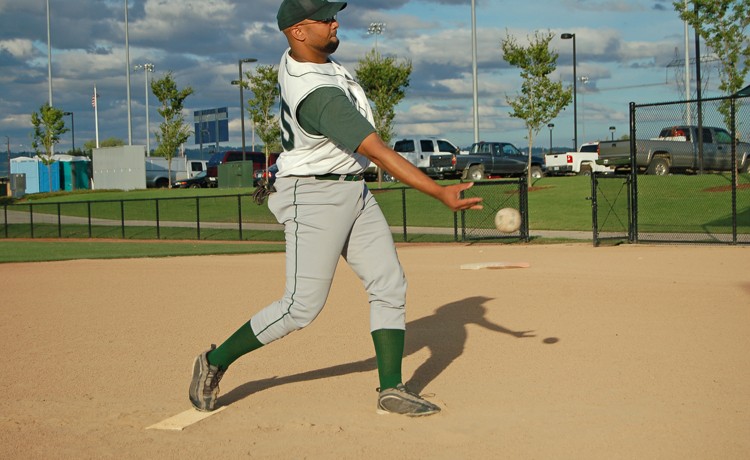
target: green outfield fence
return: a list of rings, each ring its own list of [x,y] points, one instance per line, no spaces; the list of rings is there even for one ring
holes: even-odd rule
[[[720,244],[750,244],[750,175],[741,160],[749,147],[743,143],[750,142],[750,100],[746,97],[730,97],[652,104],[630,104],[630,164],[623,169],[630,174],[609,176],[592,175],[594,245],[609,240],[625,239],[630,242]],[[638,149],[640,140],[656,138],[664,127],[681,125],[725,128],[731,135],[732,141],[722,145],[723,151],[721,159],[725,166],[712,170],[705,154],[697,150],[694,169],[671,169],[668,175],[650,175],[636,164],[635,153]]]

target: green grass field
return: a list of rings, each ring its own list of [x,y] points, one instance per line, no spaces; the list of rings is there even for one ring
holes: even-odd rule
[[[258,206],[250,198],[253,189],[151,189],[134,191],[83,191],[29,196],[7,209],[27,212],[31,202],[35,218],[33,236],[29,224],[9,224],[0,230],[0,239],[7,235],[10,239],[0,242],[0,262],[116,257],[161,257],[165,256],[264,252],[283,249],[283,232],[276,230],[252,228],[253,224],[276,224],[266,205]],[[731,228],[731,192],[728,175],[709,174],[701,176],[677,175],[663,177],[639,176],[639,229],[644,231],[681,232],[725,231]],[[530,229],[537,230],[592,231],[591,179],[574,177],[545,177],[530,184],[528,197]],[[416,227],[454,228],[454,214],[434,199],[396,183],[389,183],[380,188],[375,184],[369,184],[390,225]],[[476,186],[466,194],[485,197],[488,209],[517,205],[518,199],[515,187],[509,184],[496,187]],[[741,174],[737,200],[737,228],[739,233],[750,233],[750,177]],[[94,239],[156,240],[152,242],[73,241],[51,242],[19,241],[11,238],[47,238],[88,239],[90,235]],[[410,231],[408,242],[454,242],[454,236],[447,230],[445,235],[426,235]],[[142,221],[139,225],[89,225],[85,221],[90,214],[93,219],[106,219],[111,222]],[[237,222],[240,217],[243,223],[242,240],[277,242],[266,245],[236,243],[240,238]],[[54,222],[58,213],[63,216],[77,217],[80,221],[59,226]],[[483,216],[477,225],[491,227],[493,221]],[[183,222],[182,226],[168,226],[166,222]],[[152,223],[157,217],[162,223],[158,229]],[[402,235],[395,231],[394,240],[403,241]],[[624,192],[616,183],[614,190],[624,196]],[[220,229],[205,223],[224,224]],[[485,211],[467,213],[471,218]],[[202,222],[200,229],[195,226],[196,221]],[[183,240],[200,240],[192,244]]]

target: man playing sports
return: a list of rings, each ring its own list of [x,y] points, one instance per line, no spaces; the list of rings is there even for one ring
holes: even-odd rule
[[[268,205],[280,223],[284,224],[286,239],[286,287],[282,298],[262,309],[217,348],[213,345],[195,359],[189,394],[191,402],[200,411],[214,410],[220,380],[227,368],[239,357],[310,324],[321,311],[326,301],[338,261],[341,255],[362,280],[369,297],[371,334],[375,349],[379,380],[378,412],[422,416],[439,412],[440,408],[406,389],[402,382],[401,365],[404,348],[406,281],[388,225],[378,205],[361,177],[370,160],[402,182],[439,200],[452,210],[481,209],[480,198],[461,199],[459,194],[473,184],[439,185],[383,143],[374,130],[370,106],[362,89],[344,68],[329,58],[339,45],[337,13],[346,7],[347,3],[322,0],[283,0],[277,15],[278,28],[286,35],[289,47],[282,56],[278,72],[281,91],[281,126],[284,151],[277,160],[278,170]]]

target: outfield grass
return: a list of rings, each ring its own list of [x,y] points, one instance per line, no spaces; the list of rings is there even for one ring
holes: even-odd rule
[[[65,241],[61,243],[0,240],[0,262],[112,257],[130,257],[264,252],[282,249],[283,233],[277,230],[261,230],[250,228],[253,223],[277,223],[267,206],[253,204],[250,195],[254,189],[155,189],[131,191],[86,191],[31,195],[18,203],[22,206],[8,208],[26,211],[25,203],[34,203],[34,215],[86,217],[91,213],[92,219],[147,221],[145,225],[126,225],[124,233],[120,226],[91,225],[91,237],[99,239],[155,239],[164,244]],[[639,227],[640,231],[681,232],[728,231],[731,227],[731,192],[728,175],[707,174],[700,176],[676,175],[663,177],[639,176]],[[530,184],[528,197],[530,230],[592,231],[591,182],[588,177],[545,177]],[[386,183],[381,189],[375,184],[369,184],[391,226],[403,226],[405,217],[408,227],[440,227],[448,229],[454,226],[454,214],[434,199],[396,183]],[[89,238],[89,226],[84,223],[58,225],[34,219],[34,238]],[[740,188],[737,193],[737,231],[750,234],[750,176],[744,174],[739,177]],[[513,186],[504,188],[476,187],[468,193],[487,194],[487,202],[496,205],[507,199],[510,204],[517,203]],[[409,230],[409,242],[442,242],[455,241],[450,231],[443,235],[425,235]],[[29,224],[10,224],[3,229],[11,239],[29,237]],[[241,215],[243,223],[242,239],[279,243],[270,245],[222,243],[239,240],[239,230],[231,225]],[[200,242],[188,243],[173,241],[198,239],[198,229],[194,227],[164,226],[165,221],[192,222],[201,221]],[[159,229],[147,223],[156,220],[157,212],[162,225]],[[212,228],[207,222],[231,224],[222,228]],[[492,226],[492,219],[484,219],[480,225]],[[404,239],[398,231],[393,238],[398,242]]]
[[[145,242],[70,241],[58,242],[5,240],[0,242],[0,263],[52,261],[80,259],[105,259],[186,256],[226,254],[252,254],[257,253],[284,252],[284,245],[279,243],[215,243],[193,242],[167,242],[163,241]]]

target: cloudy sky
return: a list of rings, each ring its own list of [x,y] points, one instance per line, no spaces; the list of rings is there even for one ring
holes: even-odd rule
[[[562,32],[576,34],[579,142],[610,137],[609,126],[615,126],[617,138],[627,131],[627,102],[655,102],[682,99],[670,61],[684,58],[684,28],[669,0],[476,0],[478,54],[479,139],[509,141],[525,147],[525,133],[521,121],[510,118],[505,96],[516,94],[520,87],[518,71],[504,63],[499,44],[507,32],[522,42],[537,30],[555,33],[551,46],[560,54],[554,78],[573,85],[573,41],[560,39]],[[463,147],[474,140],[472,98],[471,0],[354,0],[339,16],[341,45],[335,57],[353,72],[357,61],[376,45],[381,53],[411,60],[414,67],[406,99],[396,107],[396,136],[431,135],[444,137]],[[230,145],[241,145],[239,89],[229,83],[238,77],[238,59],[255,57],[261,65],[277,64],[287,42],[276,26],[275,15],[281,0],[128,0],[128,26],[130,66],[153,62],[157,79],[170,70],[180,87],[191,86],[196,92],[186,100],[186,121],[192,124],[194,110],[228,107],[230,119]],[[95,122],[91,99],[95,84],[99,95],[99,137],[128,140],[125,34],[125,0],[49,0],[52,59],[52,105],[73,114],[76,146],[95,138]],[[48,100],[47,0],[0,0],[0,135],[9,137],[12,152],[30,150],[30,115]],[[133,144],[146,144],[145,72],[131,69],[130,94]],[[573,104],[554,120],[553,145],[573,145]],[[151,133],[156,130],[160,121],[154,95],[149,96]],[[368,35],[368,26],[375,21],[387,24],[381,35]],[[550,141],[546,126],[533,143],[546,148]],[[70,149],[72,136],[67,133],[56,151]],[[715,71],[705,96],[717,96]],[[252,130],[246,122],[247,145],[251,144]]]

